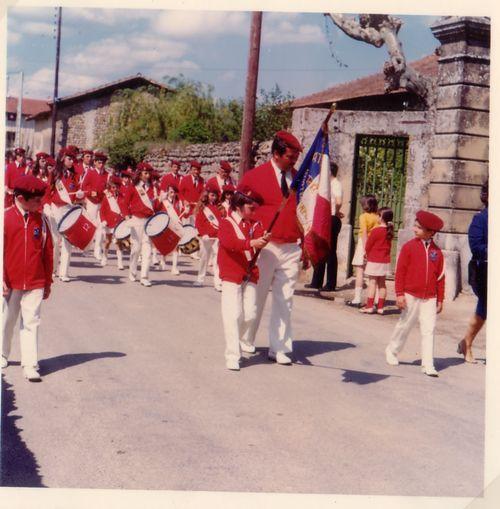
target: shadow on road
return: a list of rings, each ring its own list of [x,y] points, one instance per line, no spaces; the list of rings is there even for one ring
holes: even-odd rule
[[[343,375],[342,381],[346,383],[354,383],[360,385],[364,385],[378,382],[393,376],[384,374],[374,373],[353,370],[349,370],[345,369]]]
[[[450,367],[456,366],[464,363],[463,358],[458,356],[456,357],[438,358],[434,357],[434,365],[438,371],[442,371]],[[418,359],[411,362],[400,361],[399,363],[402,365],[416,365],[420,366],[422,360]]]
[[[126,354],[121,352],[99,352],[97,353],[86,353],[66,354],[46,359],[40,361],[40,373],[42,377],[58,371],[78,365],[87,362],[103,358],[113,358],[126,356]]]
[[[79,275],[75,280],[83,281],[88,283],[107,284],[122,284],[126,282],[126,278],[123,276],[101,275]]]
[[[338,351],[350,348],[354,348],[357,346],[351,343],[327,341],[307,340],[297,340],[293,342],[294,356],[297,362],[304,364],[313,364],[309,361],[309,357],[335,351]]]
[[[7,487],[43,487],[42,478],[39,473],[39,466],[34,455],[27,447],[20,435],[20,430],[16,425],[16,421],[21,417],[17,415],[8,415],[18,409],[15,405],[15,396],[11,384],[7,383],[3,375],[2,378],[1,400],[2,404],[1,415],[1,474],[0,485]]]
[[[162,286],[160,285],[168,286],[186,288],[196,288],[194,287],[193,286],[193,281],[189,280],[177,280],[179,279],[171,280],[154,281],[154,276],[151,277],[151,278],[153,286]]]

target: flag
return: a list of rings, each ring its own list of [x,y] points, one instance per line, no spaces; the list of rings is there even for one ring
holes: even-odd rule
[[[328,133],[320,129],[304,159],[291,185],[296,194],[297,208],[297,216],[302,228],[304,236],[304,247],[306,254],[314,265],[325,260],[329,252],[331,231],[331,199],[330,182],[331,176],[329,154]]]

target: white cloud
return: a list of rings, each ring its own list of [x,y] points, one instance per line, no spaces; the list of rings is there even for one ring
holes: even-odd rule
[[[42,22],[36,22],[32,21],[30,22],[24,22],[19,25],[19,30],[23,33],[31,35],[48,35],[50,36],[54,34],[55,24],[48,23]]]
[[[39,7],[41,8],[33,7],[13,7],[8,9],[8,16],[14,16],[19,18],[40,19],[47,19],[51,16],[55,16],[56,8],[52,7]]]
[[[232,71],[226,71],[219,76],[219,79],[222,81],[227,81],[225,82],[231,81],[235,79],[237,75],[236,72],[231,70]]]
[[[236,34],[247,37],[249,28],[249,17],[247,13],[239,12],[215,12],[193,11],[162,11],[152,22],[152,27],[157,33],[176,38],[208,38],[221,35],[230,34]]]
[[[429,27],[442,17],[440,16],[423,16],[422,20],[424,25]]]
[[[291,21],[285,20],[280,22],[271,29],[271,27],[267,27],[262,31],[264,43],[273,44],[302,43],[325,43],[325,37],[320,27],[316,25],[307,24],[297,25]]]
[[[18,32],[14,32],[16,31],[9,30],[7,40],[8,40],[8,44],[15,44],[19,43],[22,37],[22,35]]]
[[[132,20],[145,19],[152,19],[157,15],[157,11],[141,9],[102,9],[80,8],[65,8],[63,12],[63,16],[72,21],[89,21],[98,24],[111,26],[121,22]]]

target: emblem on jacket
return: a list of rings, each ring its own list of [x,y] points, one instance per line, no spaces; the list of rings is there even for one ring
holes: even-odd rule
[[[40,237],[41,231],[39,227],[35,227],[33,231],[33,236],[35,239],[39,239]]]
[[[69,189],[72,190],[75,188],[75,184],[71,182],[69,185]]]
[[[430,260],[434,262],[437,261],[438,257],[438,252],[434,250],[431,250],[429,253]]]

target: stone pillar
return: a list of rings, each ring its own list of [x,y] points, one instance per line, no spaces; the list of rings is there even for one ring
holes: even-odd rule
[[[490,19],[483,17],[443,17],[430,28],[440,42],[436,108],[436,122],[429,191],[429,209],[439,215],[444,221],[443,232],[436,236],[437,243],[446,251],[454,251],[459,253],[458,257],[445,252],[447,262],[455,263],[457,267],[448,267],[447,274],[450,289],[454,295],[447,292],[449,298],[454,298],[460,290],[471,291],[467,282],[467,265],[471,256],[467,236],[468,228],[474,214],[483,207],[479,198],[481,185],[488,176],[490,47]]]

